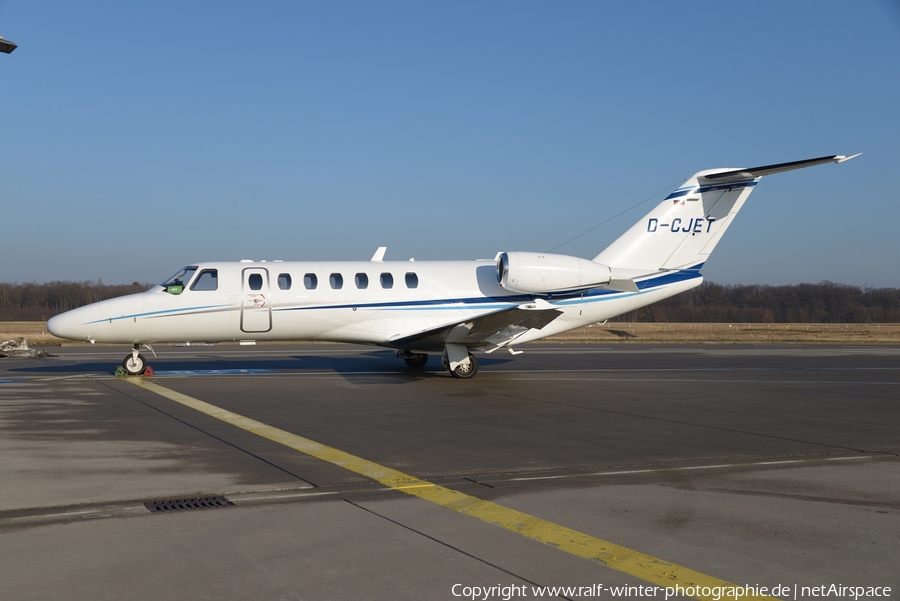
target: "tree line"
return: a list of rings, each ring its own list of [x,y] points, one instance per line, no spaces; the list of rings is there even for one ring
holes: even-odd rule
[[[613,321],[662,322],[776,323],[900,323],[900,289],[860,287],[827,282],[778,286],[760,285],[723,285],[707,282],[696,288],[652,305],[617,317]],[[44,321],[59,313],[94,302],[150,289],[151,284],[106,285],[101,282],[58,282],[44,283],[0,283],[0,321]]]
[[[99,281],[69,282],[58,281],[46,283],[0,283],[0,321],[44,321],[55,315],[81,306],[115,297],[147,290],[152,285],[135,282],[131,284],[107,285]]]
[[[649,306],[617,317],[614,321],[639,322],[785,323],[900,323],[900,289],[862,287],[840,284],[825,281],[818,284],[776,285],[723,285],[707,282],[696,288]]]

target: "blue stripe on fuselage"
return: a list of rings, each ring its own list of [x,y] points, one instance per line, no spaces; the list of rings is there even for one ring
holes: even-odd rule
[[[117,317],[109,317],[86,323],[82,325],[91,325],[97,323],[116,321],[124,319],[130,319],[157,316],[168,314],[167,316],[172,316],[181,312],[184,314],[191,314],[203,310],[226,307],[229,305],[211,305],[205,306],[171,309],[132,314],[124,315]]]
[[[754,187],[759,182],[756,180],[750,180],[752,181],[734,182],[710,185],[684,188],[674,191],[663,200],[677,199],[692,193],[703,193],[711,191],[722,190],[744,187]]]
[[[304,311],[324,309],[349,309],[388,310],[401,309],[417,311],[428,311],[462,309],[506,309],[538,299],[545,299],[554,305],[563,306],[588,302],[596,302],[612,295],[620,297],[640,294],[651,289],[700,277],[699,271],[705,263],[701,263],[686,269],[668,272],[635,282],[640,292],[632,292],[600,288],[595,288],[582,291],[549,295],[512,295],[504,297],[478,297],[368,303],[272,308],[273,312],[290,311]]]

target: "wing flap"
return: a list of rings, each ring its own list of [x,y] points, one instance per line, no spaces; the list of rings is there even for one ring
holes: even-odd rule
[[[545,301],[539,300],[534,302],[492,312],[479,316],[446,324],[413,334],[400,337],[388,341],[389,346],[400,349],[424,351],[441,349],[446,342],[471,346],[483,346],[491,350],[504,346],[531,329],[542,329],[563,313]]]

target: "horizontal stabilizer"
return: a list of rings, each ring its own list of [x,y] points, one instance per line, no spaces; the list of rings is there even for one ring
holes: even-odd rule
[[[852,156],[836,155],[764,166],[749,168],[736,169],[704,175],[697,179],[718,182],[743,181],[786,171],[808,167],[832,162],[841,163],[856,157],[863,153],[858,153]]]

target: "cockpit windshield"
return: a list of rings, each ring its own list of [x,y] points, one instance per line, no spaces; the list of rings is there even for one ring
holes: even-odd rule
[[[189,266],[180,270],[161,284],[167,293],[174,294],[181,294],[186,286],[190,281],[194,274],[197,270],[197,266]]]

